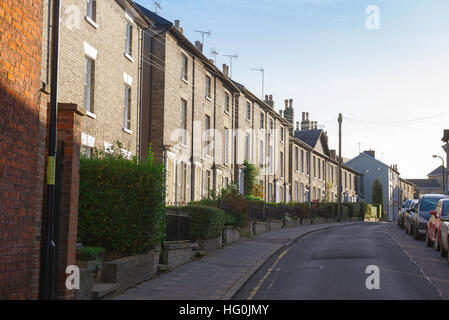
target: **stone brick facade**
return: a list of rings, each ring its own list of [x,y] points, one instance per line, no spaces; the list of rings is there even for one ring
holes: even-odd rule
[[[0,155],[0,299],[34,299],[38,298],[42,194],[44,173],[43,158],[39,149],[42,141],[41,128],[45,132],[46,110],[40,110],[40,71],[41,55],[42,1],[5,0],[0,2]]]
[[[85,95],[84,91],[85,75],[85,62],[87,58],[93,61],[92,101],[91,109],[86,108],[87,116],[83,118],[82,126],[83,146],[85,150],[91,147],[103,149],[120,141],[123,149],[135,156],[140,148],[139,142],[140,100],[140,75],[139,71],[140,55],[140,42],[142,30],[146,25],[131,3],[126,0],[108,0],[96,1],[95,16],[91,19],[87,17],[87,2],[83,0],[68,0],[61,3],[61,8],[59,76],[59,102],[64,103],[70,103],[85,107]],[[51,79],[47,76],[49,64],[48,48],[47,44],[52,44],[48,41],[48,0],[44,0],[44,16],[42,64],[41,75],[43,82],[49,83]],[[124,110],[125,106],[125,86],[131,87],[130,110],[130,128],[125,128]],[[130,55],[125,55],[126,23],[132,24],[132,42]]]

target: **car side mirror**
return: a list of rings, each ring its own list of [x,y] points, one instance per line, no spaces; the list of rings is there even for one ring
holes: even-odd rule
[[[429,214],[435,216],[436,216],[436,211],[430,211]]]

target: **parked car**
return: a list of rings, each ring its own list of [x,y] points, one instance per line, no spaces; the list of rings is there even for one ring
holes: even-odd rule
[[[412,234],[414,239],[417,240],[421,238],[425,235],[427,228],[427,223],[430,218],[430,212],[435,210],[437,204],[440,199],[449,198],[448,196],[440,194],[426,194],[421,196],[418,205],[417,209],[414,209],[414,213],[409,222],[411,234]]]
[[[441,219],[448,217],[449,211],[449,199],[441,199],[437,204],[435,210],[430,212],[430,218],[427,223],[426,240],[426,245],[430,247],[433,245],[434,249],[438,251],[440,248],[441,239],[440,235],[441,235],[440,227],[441,223]]]
[[[401,227],[399,228],[404,228],[404,216],[406,212],[406,210],[410,205],[412,201],[413,200],[409,199],[405,201],[404,202],[399,210],[398,215],[398,225]]]
[[[403,218],[403,222],[404,228],[407,234],[411,234],[410,226],[410,222],[412,217],[416,211],[419,201],[420,200],[414,199],[410,204],[408,208],[407,207]]]
[[[440,255],[443,257],[448,257],[448,265],[449,263],[449,257],[448,252],[449,244],[449,217],[445,216],[447,217],[440,217]]]

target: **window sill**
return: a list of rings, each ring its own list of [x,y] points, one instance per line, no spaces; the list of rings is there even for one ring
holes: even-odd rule
[[[124,56],[129,60],[132,62],[134,62],[134,60],[129,54],[125,53]]]
[[[181,81],[188,85],[189,84],[188,80],[182,77],[181,78],[180,77]]]
[[[132,134],[132,131],[128,129],[123,127],[123,131],[129,134]]]
[[[84,18],[86,22],[87,22],[91,25],[96,29],[100,28],[99,27],[98,24],[89,17],[87,16],[84,17]]]
[[[226,113],[229,117],[230,115],[229,111],[224,110],[225,114]]]
[[[88,111],[86,111],[86,115],[91,118],[94,119],[98,118],[97,117],[95,114]]]
[[[205,97],[208,101],[212,102],[212,99],[210,97],[206,96]]]

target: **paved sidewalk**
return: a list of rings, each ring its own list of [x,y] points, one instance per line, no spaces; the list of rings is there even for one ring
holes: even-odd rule
[[[168,273],[162,275],[156,279],[146,282],[128,290],[114,299],[121,300],[229,300],[271,255],[283,247],[291,244],[295,239],[308,233],[333,227],[354,224],[354,223],[332,223],[303,226],[278,230],[264,233],[252,238],[242,238],[238,241],[221,249],[213,251],[199,260],[188,263]]]

